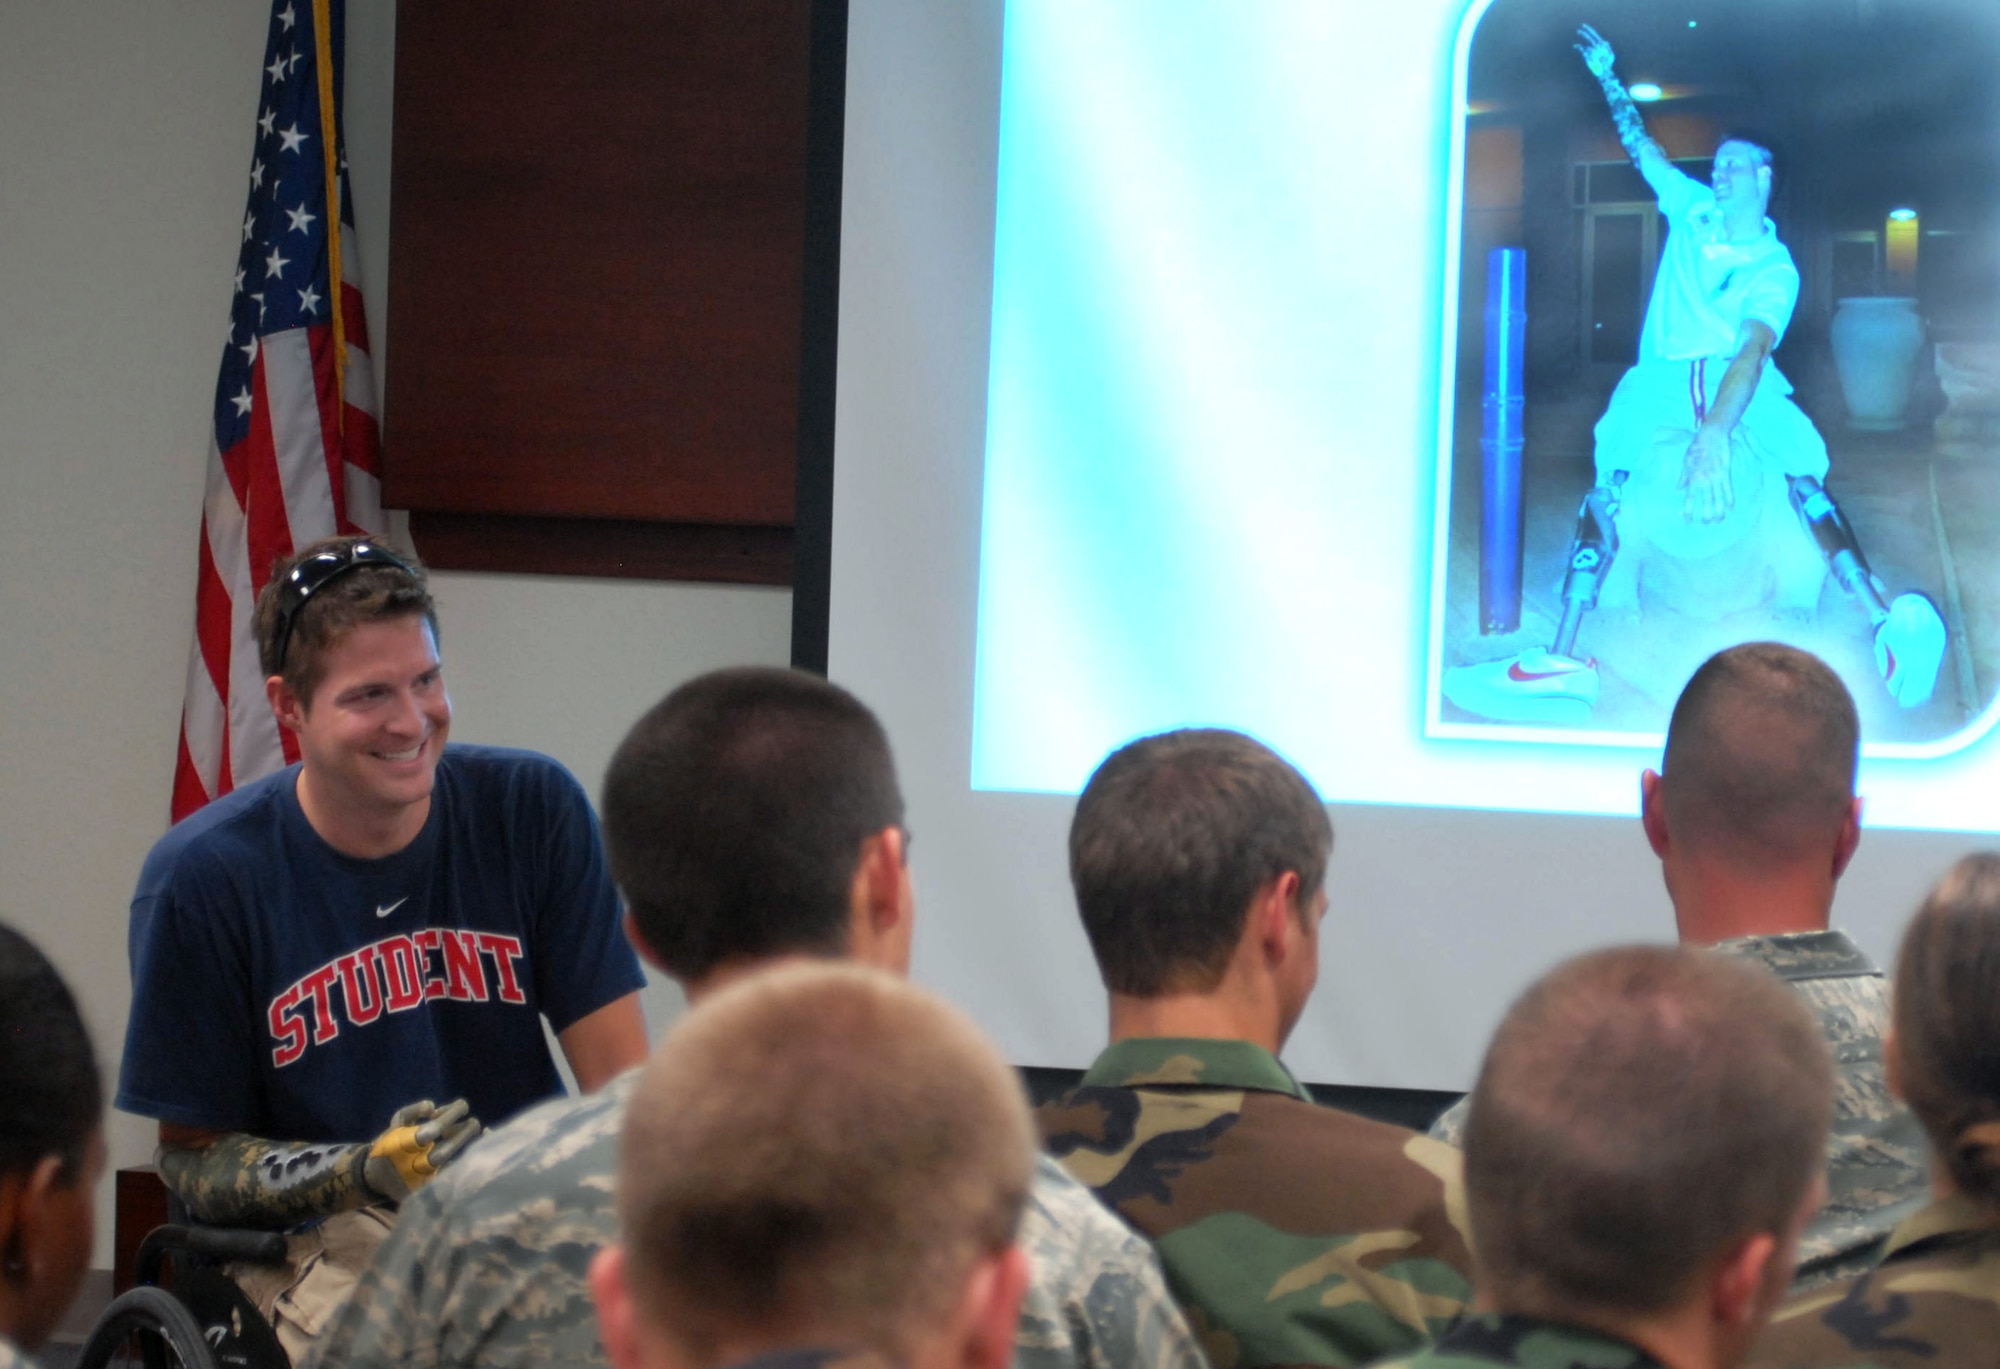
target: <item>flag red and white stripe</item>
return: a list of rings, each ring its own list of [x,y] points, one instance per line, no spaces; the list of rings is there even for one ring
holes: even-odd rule
[[[381,530],[378,431],[340,133],[337,86],[342,0],[275,0],[229,334],[220,371],[199,549],[195,638],[190,659],[171,811],[175,822],[214,798],[296,759],[294,740],[278,727],[269,707],[252,624],[254,602],[276,561],[316,538]]]

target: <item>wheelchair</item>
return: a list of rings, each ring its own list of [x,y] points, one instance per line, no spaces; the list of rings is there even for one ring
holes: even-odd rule
[[[105,1369],[112,1365],[142,1364],[146,1369],[290,1369],[290,1361],[270,1324],[221,1266],[229,1262],[283,1264],[289,1247],[282,1232],[210,1227],[172,1221],[149,1232],[140,1244],[135,1263],[135,1285],[110,1303],[78,1355],[77,1369]]]

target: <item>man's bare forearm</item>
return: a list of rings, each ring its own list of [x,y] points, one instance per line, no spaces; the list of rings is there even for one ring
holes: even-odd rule
[[[1764,367],[1766,352],[1762,346],[1753,344],[1745,347],[1731,360],[1718,387],[1715,401],[1709,408],[1701,426],[1718,430],[1725,435],[1732,434],[1753,396]]]
[[[364,1206],[379,1199],[363,1179],[363,1166],[369,1154],[369,1143],[310,1143],[275,1141],[240,1133],[228,1133],[200,1147],[162,1145],[156,1159],[164,1181],[197,1220],[208,1224],[280,1229],[314,1218]]]

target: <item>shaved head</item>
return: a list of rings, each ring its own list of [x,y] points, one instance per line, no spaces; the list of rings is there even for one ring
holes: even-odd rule
[[[1517,1000],[1496,1032],[1475,1085],[1465,1136],[1466,1182],[1480,1286],[1507,1312],[1589,1321],[1591,1313],[1646,1314],[1680,1306],[1717,1258],[1747,1236],[1787,1233],[1822,1165],[1833,1097],[1828,1051],[1812,1016],[1780,980],[1763,969],[1694,948],[1645,946],[1601,951],[1565,962]]]
[[[1035,1153],[1032,1124],[1018,1076],[963,1013],[900,979],[861,966],[812,962],[763,970],[703,1000],[666,1036],[634,1090],[625,1121],[618,1192],[630,1292],[645,1321],[679,1348],[678,1365],[717,1364],[730,1344],[819,1345],[869,1349],[901,1363],[947,1323],[974,1266],[1012,1244],[1030,1185]]]
[[[1755,866],[1814,857],[1838,839],[1853,805],[1860,728],[1853,700],[1839,678],[1819,658],[1787,646],[1763,641],[1730,648],[1704,662],[1684,688],[1670,721],[1663,765],[1665,815],[1676,842],[1731,865]]]

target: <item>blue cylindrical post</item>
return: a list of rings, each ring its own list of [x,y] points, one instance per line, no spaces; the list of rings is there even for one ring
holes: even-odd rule
[[[1487,280],[1482,451],[1482,504],[1479,584],[1481,631],[1487,634],[1512,633],[1519,629],[1521,616],[1523,507],[1522,491],[1523,415],[1523,360],[1526,319],[1526,250],[1504,247],[1489,252]]]

